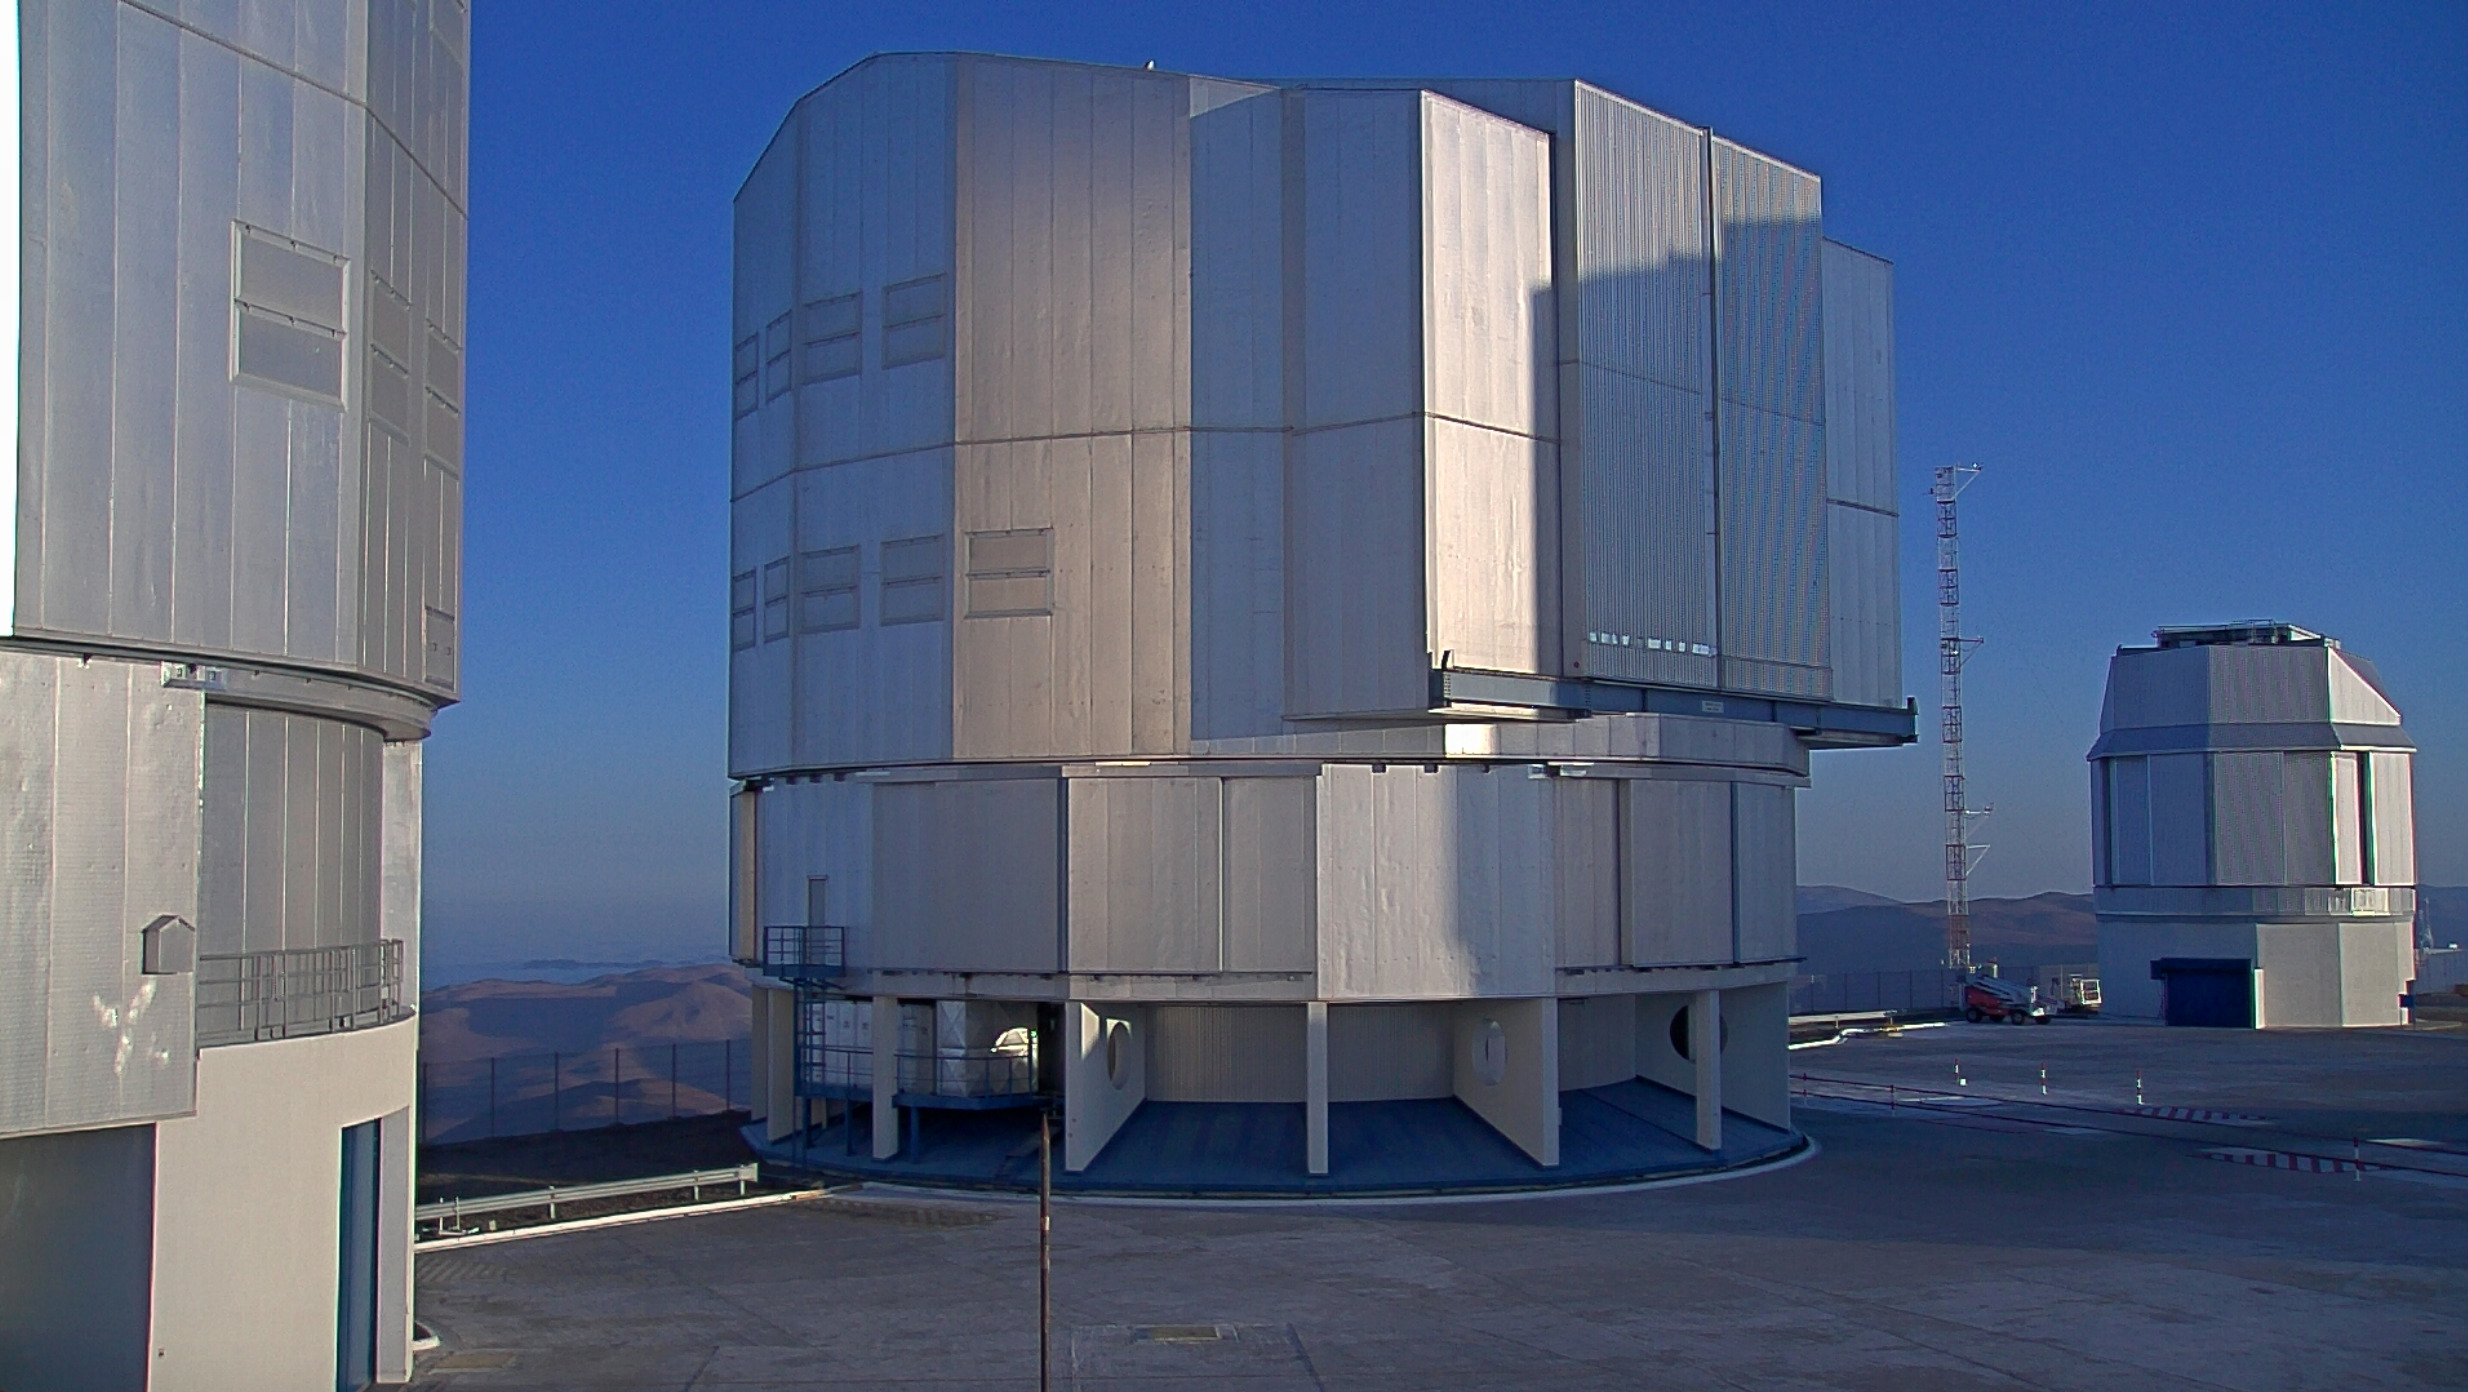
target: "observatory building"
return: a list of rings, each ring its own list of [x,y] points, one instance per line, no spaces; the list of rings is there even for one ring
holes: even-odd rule
[[[1891,268],[1823,237],[1817,177],[1598,88],[1570,81],[1252,83],[1146,70],[939,53],[870,58],[797,102],[736,197],[729,762],[736,793],[735,955],[755,972],[760,1140],[816,1166],[1000,1184],[1035,1177],[1030,1106],[1060,1103],[1064,1184],[1123,1191],[1352,1192],[1586,1182],[1743,1164],[1792,1150],[1784,1051],[1795,942],[1794,800],[1813,750],[1909,742],[1898,629]]]
[[[13,0],[0,15],[0,97],[11,171],[0,187],[0,312],[15,369],[0,403],[15,450],[0,476],[0,1154],[0,1385],[12,1389],[333,1389],[408,1378],[423,736],[458,689],[467,14],[459,0],[286,0],[282,5],[154,6],[115,0]]]
[[[2104,1014],[2178,1024],[2276,1028],[2405,1024],[2401,997],[2413,975],[2415,900],[2410,740],[2372,665],[2325,637],[2284,623],[2158,629],[2154,646],[2121,648],[2112,659],[2097,744],[2092,747],[2094,887]]]

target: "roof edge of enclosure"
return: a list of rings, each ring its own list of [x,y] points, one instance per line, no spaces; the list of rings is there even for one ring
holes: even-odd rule
[[[873,1115],[863,1163],[907,1163],[896,1117],[955,1111],[940,1084],[1004,1073],[1013,1099],[1062,1097],[1073,1182],[1247,1192],[1617,1178],[1773,1156],[1794,1145],[1780,1063],[1795,943],[1793,801],[1814,748],[1901,745],[1915,736],[1900,664],[1890,264],[1824,239],[1816,177],[1579,81],[1261,82],[960,53],[871,57],[802,97],[735,197],[730,772],[738,781],[733,952],[758,973],[767,1141],[805,1143],[822,1116]],[[1446,1183],[1392,1157],[1347,1179],[1347,1108],[1446,1102],[1398,1135],[1477,1117],[1515,1156]],[[1176,1106],[1297,1128],[1292,1175],[1219,1175],[1173,1140]],[[1611,1153],[1561,1160],[1561,1097],[1618,1113]]]

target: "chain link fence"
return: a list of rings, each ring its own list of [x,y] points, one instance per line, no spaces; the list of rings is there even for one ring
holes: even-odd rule
[[[1909,1013],[1948,1010],[1959,1004],[1961,973],[1940,968],[1903,971],[1847,972],[1796,976],[1789,997],[1791,1015],[1823,1015],[1878,1011]]]
[[[528,1054],[467,1061],[420,1060],[418,1081],[421,1143],[425,1145],[608,1127],[725,1113],[748,1107],[753,1096],[748,1042],[721,1041]]]

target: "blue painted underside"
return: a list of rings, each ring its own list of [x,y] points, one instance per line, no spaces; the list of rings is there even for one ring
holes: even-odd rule
[[[1562,1094],[1561,1165],[1546,1170],[1454,1098],[1330,1105],[1330,1174],[1316,1178],[1305,1173],[1305,1110],[1300,1104],[1145,1102],[1085,1172],[1067,1175],[1061,1168],[1059,1120],[1056,1126],[1055,1187],[1060,1192],[1171,1196],[1328,1196],[1507,1190],[1616,1183],[1724,1169],[1785,1154],[1803,1143],[1798,1134],[1726,1112],[1723,1150],[1711,1153],[1693,1144],[1694,1102],[1685,1095],[1641,1079]],[[764,1142],[759,1124],[746,1131],[766,1160],[835,1175],[916,1184],[1017,1189],[1034,1187],[1038,1176],[1035,1117],[1019,1112],[927,1112],[922,1119],[921,1146],[909,1149],[888,1161],[870,1159],[871,1119],[859,1108],[855,1136],[838,1123],[777,1142]]]

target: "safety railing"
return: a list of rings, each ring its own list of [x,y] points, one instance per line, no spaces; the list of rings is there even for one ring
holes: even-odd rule
[[[738,1196],[743,1196],[748,1185],[759,1182],[759,1164],[750,1163],[734,1167],[677,1173],[640,1179],[543,1188],[471,1199],[454,1198],[417,1205],[413,1211],[415,1226],[432,1225],[438,1236],[465,1231],[467,1218],[545,1208],[549,1220],[558,1218],[558,1206],[668,1192],[687,1191],[692,1202],[701,1202],[703,1189],[734,1186]]]
[[[1038,1068],[1034,1053],[1008,1050],[974,1050],[970,1051],[898,1054],[896,1061],[895,1089],[901,1095],[967,1099],[1018,1097],[1037,1092]],[[865,1096],[873,1086],[873,1050],[863,1046],[842,1046],[800,1040],[798,1091],[807,1096]]]
[[[1902,1014],[1935,1012],[1948,1009],[1959,1003],[1960,974],[1943,969],[1920,969],[1905,971],[1869,971],[1800,975],[1791,985],[1789,1012],[1795,1016],[1884,1012]]]
[[[819,981],[836,977],[845,969],[847,929],[837,925],[774,925],[763,928],[762,970],[776,979],[792,981]]]
[[[1038,1067],[1034,1054],[1024,1051],[971,1050],[967,1051],[938,1051],[933,1054],[902,1054],[899,1058],[900,1092],[967,1099],[1023,1096],[1036,1092]]]
[[[382,939],[353,945],[231,954],[201,954],[197,961],[196,1010],[197,1045],[205,1047],[323,1034],[393,1023],[411,1013],[401,999],[403,958],[400,940]]]

